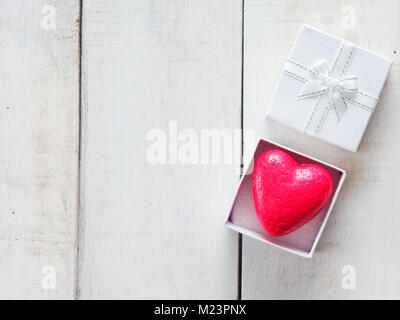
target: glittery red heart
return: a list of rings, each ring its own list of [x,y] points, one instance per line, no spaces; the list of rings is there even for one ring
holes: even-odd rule
[[[294,231],[315,217],[323,208],[326,204],[331,194],[333,185],[332,178],[326,169],[320,166],[312,164],[299,164],[290,156],[286,153],[282,151],[273,149],[263,153],[258,159],[255,166],[252,179],[252,184],[253,194],[257,216],[262,226],[267,233],[272,236],[282,236]]]

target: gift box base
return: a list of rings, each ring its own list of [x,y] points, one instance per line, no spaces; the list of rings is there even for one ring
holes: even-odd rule
[[[264,139],[260,139],[256,147],[251,160],[240,182],[226,222],[226,226],[240,233],[262,241],[285,250],[308,258],[312,257],[314,251],[325,226],[345,178],[346,172],[341,169],[283,146],[275,142]],[[285,151],[299,163],[316,164],[322,166],[331,174],[333,181],[333,190],[330,199],[320,213],[312,220],[295,231],[287,235],[280,237],[273,237],[269,235],[264,231],[259,222],[255,210],[252,189],[252,173],[254,164],[260,155],[271,149],[279,149]]]

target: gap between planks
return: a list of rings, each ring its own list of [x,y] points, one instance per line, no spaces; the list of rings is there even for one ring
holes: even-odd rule
[[[78,205],[78,209],[76,221],[76,244],[75,275],[74,288],[73,299],[75,300],[79,299],[79,291],[78,287],[79,279],[79,257],[80,223],[81,209],[81,174],[82,136],[82,130],[81,126],[83,122],[82,121],[82,34],[83,2],[83,0],[79,0],[79,21],[78,60],[78,72],[79,80],[78,78],[79,102],[79,111],[78,124],[79,130],[78,137],[79,141],[78,146],[78,184],[77,191]]]

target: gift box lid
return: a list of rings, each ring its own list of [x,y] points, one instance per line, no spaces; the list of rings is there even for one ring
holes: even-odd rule
[[[267,116],[288,126],[319,138],[333,144],[352,151],[356,151],[377,103],[390,69],[392,61],[368,50],[308,26],[303,25],[294,43],[270,101],[267,111]]]

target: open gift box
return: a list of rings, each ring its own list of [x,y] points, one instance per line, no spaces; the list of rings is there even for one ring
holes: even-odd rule
[[[281,145],[272,141],[260,138],[249,164],[241,179],[232,205],[227,219],[225,223],[228,227],[240,233],[262,241],[290,252],[306,257],[311,258],[326,224],[345,178],[346,174],[344,170]],[[264,230],[258,220],[255,209],[252,190],[252,177],[254,164],[260,155],[271,149],[279,149],[286,152],[298,163],[315,164],[322,166],[331,174],[333,182],[333,188],[330,198],[320,213],[309,222],[293,232],[281,237],[273,237],[268,235]]]

